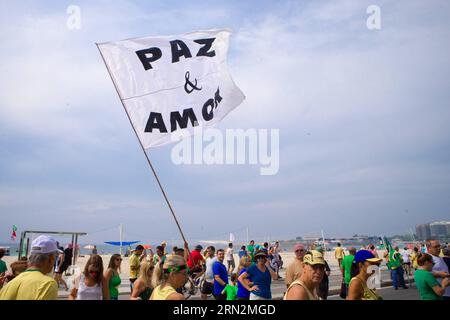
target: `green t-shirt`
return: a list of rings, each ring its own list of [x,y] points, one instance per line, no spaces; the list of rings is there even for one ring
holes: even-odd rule
[[[227,284],[224,289],[225,292],[227,296],[226,300],[236,300],[237,292],[238,289],[237,286],[232,286],[234,285]]]
[[[431,272],[424,270],[419,269],[414,272],[414,277],[415,283],[420,295],[421,300],[442,300],[443,298],[437,295],[432,288],[437,285],[439,285],[439,283],[436,279]]]
[[[346,255],[348,256],[344,256],[342,263],[342,267],[344,271],[344,283],[347,285],[349,285],[351,278],[351,268],[353,263],[354,257],[353,255]]]
[[[253,259],[254,254],[254,250],[255,250],[253,245],[248,245],[247,248],[247,253],[249,254],[252,259]]]
[[[7,267],[5,262],[2,260],[0,260],[0,274],[7,271]]]

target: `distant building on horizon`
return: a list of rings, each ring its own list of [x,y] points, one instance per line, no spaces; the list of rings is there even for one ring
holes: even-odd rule
[[[424,224],[422,224],[416,225],[416,234],[418,239],[421,240],[425,240],[431,237],[431,231],[430,224],[428,223]]]
[[[418,239],[421,240],[425,240],[433,237],[440,238],[446,238],[450,237],[450,222],[448,221],[435,221],[437,222],[433,222],[424,224],[420,224],[416,226],[416,234]]]
[[[434,237],[440,238],[444,238],[450,236],[450,222],[448,221],[438,221],[436,222],[430,223],[431,236]]]

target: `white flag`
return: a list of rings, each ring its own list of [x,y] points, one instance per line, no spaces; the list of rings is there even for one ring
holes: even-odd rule
[[[149,37],[97,44],[122,101],[144,148],[149,148],[175,142],[181,130],[187,136],[192,135],[196,126],[209,127],[219,122],[245,99],[244,94],[234,83],[228,71],[227,58],[230,30],[225,29],[194,32],[176,36]]]
[[[230,242],[234,242],[235,238],[234,234],[232,233],[230,233],[229,240]]]

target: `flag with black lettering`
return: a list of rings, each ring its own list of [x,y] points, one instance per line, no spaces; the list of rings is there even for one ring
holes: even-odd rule
[[[219,122],[246,98],[231,78],[227,65],[227,53],[229,45],[230,29],[192,32],[176,36],[147,37],[97,44],[120,97],[142,144],[146,148],[164,145],[178,140],[181,132],[184,137],[192,135],[196,126],[207,128]]]

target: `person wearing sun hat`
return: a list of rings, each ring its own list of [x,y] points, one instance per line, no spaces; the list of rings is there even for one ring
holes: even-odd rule
[[[250,292],[250,300],[272,300],[271,287],[271,283],[272,279],[275,280],[278,278],[277,274],[270,267],[267,254],[261,250],[255,253],[254,258],[256,263],[252,265],[244,272],[238,277],[238,281],[241,283],[244,288]],[[244,280],[248,278],[250,282]]]
[[[46,275],[52,271],[59,251],[55,239],[46,235],[41,235],[32,241],[30,256],[28,258],[28,267],[25,271],[21,273],[6,285],[0,292],[0,300],[56,300],[58,293],[58,286],[56,281],[51,277]]]
[[[373,270],[369,273],[369,268],[372,266],[379,266],[382,260],[382,259],[376,257],[368,250],[359,250],[355,255],[352,267],[352,277],[350,281],[348,293],[347,300],[382,300],[382,298],[376,293],[375,289],[371,289],[367,286],[367,282],[370,276],[371,276],[377,271]]]
[[[303,271],[299,277],[290,285],[283,299],[286,300],[319,300],[318,292],[319,286],[323,278],[325,267],[325,262],[322,253],[316,250],[307,251],[303,258]]]

